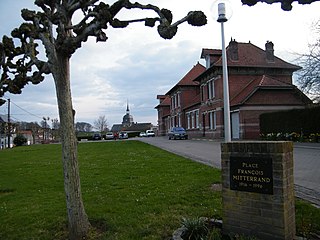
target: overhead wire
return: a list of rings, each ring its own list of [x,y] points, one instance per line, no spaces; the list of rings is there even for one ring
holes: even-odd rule
[[[43,119],[44,118],[39,116],[35,114],[34,114],[23,108],[19,106],[19,105],[12,101],[12,98],[10,101],[11,105],[12,104],[24,112],[31,116],[35,117],[39,119]],[[22,115],[21,114],[11,114],[11,116],[13,118],[21,121],[21,119],[19,119],[16,117],[14,117],[14,116],[18,115]],[[7,98],[6,98],[7,100],[9,99]],[[13,116],[12,115],[13,115],[15,115]]]
[[[40,119],[41,119],[43,118],[26,110],[21,107],[15,103],[11,100],[11,103],[21,110],[32,116],[36,117]]]

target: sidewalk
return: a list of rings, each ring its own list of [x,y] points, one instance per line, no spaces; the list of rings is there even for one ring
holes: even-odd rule
[[[320,143],[313,143],[299,142],[295,142],[294,144],[294,148],[303,148],[316,149],[320,149]],[[319,157],[320,159],[320,156]]]

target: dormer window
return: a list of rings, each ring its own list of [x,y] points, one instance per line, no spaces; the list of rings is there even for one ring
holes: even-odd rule
[[[209,54],[205,56],[206,65],[206,69],[209,69],[211,64],[211,59]]]

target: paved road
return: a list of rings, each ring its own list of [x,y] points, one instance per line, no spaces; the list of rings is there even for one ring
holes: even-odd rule
[[[311,202],[320,208],[320,144],[304,143],[296,143],[294,146],[294,175],[296,196],[302,198]],[[166,137],[157,137],[153,138],[140,138],[139,140],[166,150],[204,164],[218,168],[221,168],[220,145],[221,142],[217,141],[199,140],[173,140],[169,141]]]

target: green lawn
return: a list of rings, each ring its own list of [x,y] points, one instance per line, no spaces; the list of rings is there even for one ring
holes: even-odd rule
[[[92,224],[97,230],[91,232],[90,239],[130,240],[155,239],[169,239],[176,228],[180,227],[182,217],[189,218],[204,217],[221,217],[221,194],[211,189],[212,184],[220,182],[220,171],[175,155],[138,141],[114,141],[108,142],[79,144],[79,153],[80,171],[85,208]],[[49,239],[60,240],[67,238],[66,223],[66,215],[60,145],[34,145],[0,151],[0,239],[9,240],[38,239],[44,240]],[[312,232],[320,232],[320,210],[302,201],[296,201],[296,218],[297,232],[308,239]]]
[[[211,190],[211,185],[220,181],[220,171],[194,162],[143,143],[136,141],[114,141],[108,142],[79,144],[79,156],[82,190],[86,211],[93,225],[99,224],[101,228],[106,228],[106,233],[95,238],[100,239],[138,239],[168,239],[180,224],[182,217],[191,218],[201,216],[221,216],[221,193]],[[0,239],[66,239],[66,215],[60,145],[35,145],[0,151]]]

